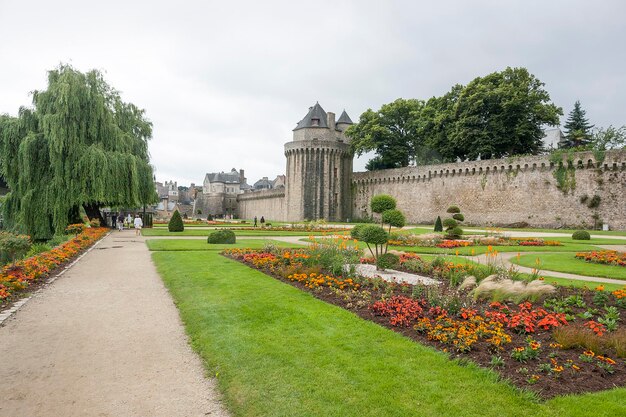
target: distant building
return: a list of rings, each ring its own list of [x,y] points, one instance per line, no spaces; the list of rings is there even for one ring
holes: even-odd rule
[[[566,139],[560,128],[554,128],[552,129],[548,129],[544,130],[544,137],[542,138],[543,146],[546,150],[553,150],[559,148],[561,143]]]
[[[196,195],[193,207],[193,213],[194,217],[204,218],[213,217],[237,217],[237,195],[250,191],[252,187],[248,185],[244,174],[244,170],[237,171],[234,167],[230,172],[208,173],[205,176],[202,188],[202,193]]]

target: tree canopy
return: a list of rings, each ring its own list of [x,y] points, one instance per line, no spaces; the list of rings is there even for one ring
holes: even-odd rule
[[[99,71],[93,70],[84,74],[66,64],[48,72],[48,84],[47,89],[33,92],[32,108],[21,107],[17,117],[0,116],[0,169],[10,189],[4,208],[6,226],[24,230],[36,239],[46,239],[54,234],[63,232],[67,224],[79,220],[79,207],[83,207],[90,218],[100,217],[99,207],[118,206],[135,207],[154,202],[156,198],[153,183],[153,169],[149,163],[148,142],[152,134],[152,124],[145,118],[144,111],[133,104],[123,102],[118,92],[108,85]]]
[[[507,68],[475,79],[465,86],[455,84],[448,93],[440,97],[433,97],[426,102],[415,99],[399,99],[383,106],[376,112],[369,109],[361,115],[358,123],[350,127],[346,133],[352,140],[353,149],[359,155],[367,151],[376,151],[376,156],[367,164],[369,170],[408,166],[410,162],[422,163],[445,161],[452,161],[456,159],[496,158],[518,154],[536,153],[542,150],[543,128],[547,125],[557,125],[563,110],[550,102],[550,96],[544,88],[544,84],[524,68]]]
[[[565,132],[565,140],[560,143],[558,147],[565,148],[569,148],[586,145],[590,143],[592,138],[592,130],[595,125],[591,125],[586,117],[586,111],[583,110],[579,100],[577,100],[571,112],[569,113],[568,118],[564,126]]]

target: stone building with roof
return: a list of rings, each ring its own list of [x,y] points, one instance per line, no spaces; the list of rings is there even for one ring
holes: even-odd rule
[[[251,189],[246,180],[243,169],[238,171],[234,168],[229,172],[223,172],[207,173],[204,179],[201,193],[197,193],[193,207],[193,214],[195,218],[222,217],[237,217],[238,213],[237,206],[237,196]]]

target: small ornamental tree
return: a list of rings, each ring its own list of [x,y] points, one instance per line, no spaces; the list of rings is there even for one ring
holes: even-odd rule
[[[373,213],[381,214],[388,210],[392,210],[396,208],[396,201],[393,197],[383,194],[373,196],[370,203],[370,207]]]
[[[171,232],[180,232],[184,231],[184,225],[180,214],[178,210],[176,210],[173,214],[168,224],[168,230]]]
[[[387,233],[391,233],[391,227],[403,228],[406,223],[406,219],[403,213],[396,209],[390,209],[392,210],[387,210],[382,213],[382,223],[389,225]],[[385,252],[386,254],[388,245],[387,244],[385,248]]]
[[[445,237],[449,239],[457,239],[461,237],[464,231],[459,227],[459,223],[464,221],[464,217],[460,210],[458,206],[453,205],[447,208],[447,213],[452,214],[452,218],[446,218],[442,223],[445,228]]]
[[[434,228],[434,232],[441,232],[443,231],[443,227],[441,218],[439,215],[436,220]]]
[[[384,248],[388,242],[389,236],[387,232],[380,226],[374,225],[366,225],[360,229],[358,235],[358,240],[365,242],[370,252],[375,259],[378,260],[378,257],[384,253]],[[373,250],[371,245],[375,246]],[[380,269],[378,265],[376,269]]]

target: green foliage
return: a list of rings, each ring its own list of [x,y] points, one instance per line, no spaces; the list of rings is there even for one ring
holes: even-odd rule
[[[382,227],[375,225],[365,225],[360,231],[358,240],[362,241],[369,244],[380,245],[386,244],[388,240],[388,234]]]
[[[598,195],[594,195],[589,201],[587,204],[588,207],[592,209],[599,207],[599,206],[601,202],[601,197]]]
[[[99,218],[99,206],[118,206],[135,207],[155,202],[157,198],[153,184],[153,171],[150,165],[147,143],[152,133],[152,124],[144,117],[144,111],[132,104],[123,102],[118,92],[105,82],[101,73],[95,69],[84,74],[67,65],[62,65],[48,73],[48,85],[46,89],[33,92],[33,108],[20,108],[18,117],[0,116],[0,170],[11,191],[4,206],[5,224],[9,227],[21,227],[37,240],[46,239],[64,231],[66,226],[79,220],[79,209],[83,206],[91,218]]]
[[[594,131],[591,142],[596,162],[602,163],[604,159],[604,151],[611,149],[622,149],[626,147],[626,126],[616,128],[612,126],[605,128],[599,128]]]
[[[210,233],[207,239],[207,243],[212,244],[236,244],[236,237],[235,233],[231,230],[225,229],[220,229]]]
[[[446,231],[446,237],[452,239],[457,239],[461,237],[463,233],[463,230],[459,227],[458,226]]]
[[[351,238],[359,240],[360,232],[366,225],[367,224],[356,224],[350,231]]]
[[[463,222],[464,220],[464,215],[461,213],[456,213],[454,214],[453,214],[452,218],[459,221],[459,222]]]
[[[443,231],[443,227],[441,218],[439,215],[436,220],[434,228],[434,232],[441,232]]]
[[[458,206],[452,205],[453,206],[449,206],[446,211],[448,213],[460,213],[460,208]]]
[[[361,115],[358,123],[351,126],[346,130],[346,135],[350,137],[353,150],[359,155],[369,151],[375,151],[377,156],[368,162],[366,166],[368,170],[403,167],[408,166],[416,153],[416,149],[420,147],[421,140],[415,120],[419,119],[419,114],[424,103],[420,100],[400,98],[391,103],[383,105],[380,110],[376,111],[369,109]]]
[[[579,100],[577,100],[572,111],[569,113],[568,118],[564,126],[565,132],[565,140],[559,143],[559,148],[570,148],[587,145],[591,142],[591,131],[594,126],[590,124],[587,118],[585,117],[586,113],[582,108]]]
[[[572,239],[577,240],[590,240],[591,238],[590,233],[586,231],[582,230],[576,230],[572,235]]]
[[[379,256],[376,261],[376,265],[379,269],[383,270],[388,269],[392,269],[398,266],[400,261],[399,257],[395,254],[391,253],[386,253]]]
[[[571,151],[555,150],[550,156],[550,162],[556,165],[556,167],[553,172],[553,176],[557,183],[557,188],[563,192],[566,196],[570,192],[574,191],[576,187],[576,170],[573,163],[573,155]],[[564,162],[564,156],[566,159]]]
[[[28,235],[18,235],[8,232],[0,232],[0,263],[5,264],[9,262],[12,262],[23,257],[31,248],[31,243]]]
[[[180,232],[184,231],[184,224],[180,214],[178,210],[175,210],[168,224],[168,228],[169,232]]]
[[[458,223],[455,219],[449,218],[447,218],[443,220],[443,226],[449,229],[456,227],[457,227]]]
[[[380,214],[387,210],[391,210],[396,208],[396,200],[391,196],[383,194],[378,194],[380,195],[373,196],[370,203],[370,207],[372,212]]]
[[[399,228],[404,227],[406,223],[406,219],[404,215],[401,211],[396,209],[387,210],[382,213],[382,222],[391,226],[391,227],[395,227]]]

